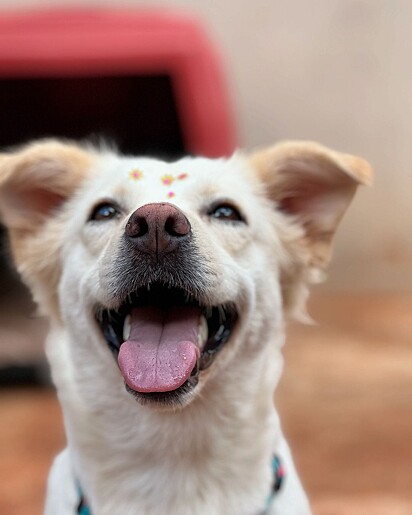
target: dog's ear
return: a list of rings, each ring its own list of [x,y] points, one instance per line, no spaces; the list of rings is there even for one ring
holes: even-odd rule
[[[372,173],[370,165],[361,158],[336,152],[316,143],[308,142],[282,142],[266,150],[258,151],[249,159],[264,184],[268,195],[280,211],[288,215],[289,229],[282,235],[294,266],[282,277],[285,302],[291,304],[298,303],[302,305],[304,300],[295,297],[306,297],[297,293],[299,289],[306,292],[306,284],[313,281],[329,262],[333,235],[359,184],[371,185]],[[301,307],[291,306],[292,311],[298,311]]]
[[[75,145],[52,140],[33,143],[15,152],[0,155],[0,217],[4,224],[12,231],[35,231],[60,204],[71,195],[84,178],[92,160],[91,153]]]
[[[339,153],[313,142],[283,142],[251,156],[251,163],[258,172],[266,187],[270,197],[281,211],[293,216],[295,221],[304,229],[304,237],[311,250],[312,264],[319,266],[325,266],[329,260],[331,242],[336,229],[352,198],[359,184],[371,184],[372,174],[370,165],[362,159],[351,155]]]
[[[57,288],[60,272],[59,256],[64,239],[64,234],[59,219],[55,215],[59,207],[73,194],[90,172],[96,154],[73,144],[69,144],[53,140],[48,140],[31,144],[16,151],[0,155],[0,219],[9,231],[11,252],[17,267],[43,313],[58,315]]]

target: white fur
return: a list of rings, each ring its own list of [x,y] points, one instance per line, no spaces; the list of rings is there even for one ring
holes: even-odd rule
[[[23,214],[4,203],[3,215],[9,226],[17,265],[43,311],[52,319],[46,350],[62,407],[67,438],[67,449],[57,457],[49,478],[45,515],[74,515],[79,498],[78,485],[84,491],[94,515],[260,515],[307,515],[311,511],[300,483],[272,399],[281,373],[285,302],[293,313],[306,295],[306,282],[316,267],[311,260],[311,242],[304,238],[304,226],[296,219],[278,211],[268,178],[261,178],[240,154],[224,161],[189,157],[171,164],[152,159],[121,157],[109,151],[69,150],[54,143],[35,146],[35,157],[30,149],[22,156],[3,157],[5,203],[11,190],[14,196],[22,195],[24,176],[16,187],[12,168],[24,169],[29,161],[31,175],[41,174],[41,155],[51,152],[64,157],[67,164],[76,160],[76,171],[84,162],[86,178],[72,188],[57,213],[42,208],[41,229],[29,227]],[[172,202],[189,219],[202,262],[206,263],[207,286],[202,301],[210,305],[234,302],[240,315],[236,329],[209,369],[201,372],[199,384],[181,407],[162,409],[140,404],[124,389],[124,380],[93,316],[94,305],[115,306],[111,285],[118,270],[121,241],[128,218],[137,207],[156,202]],[[354,188],[339,168],[337,153],[327,153],[322,147],[299,146],[296,155],[287,144],[286,158],[304,155],[304,173],[308,168],[308,156],[333,168],[340,181],[335,181],[350,201]],[[93,205],[105,198],[116,200],[123,210],[122,217],[96,224],[87,221]],[[247,223],[232,224],[211,218],[207,211],[215,200],[237,204]],[[275,453],[282,459],[287,475],[268,511],[264,511],[273,478],[270,461]],[[323,228],[321,248],[312,222],[310,235],[319,264],[326,248]],[[166,187],[160,179],[167,173],[175,177],[184,172],[188,176]],[[46,266],[40,265],[36,246],[47,255],[46,240],[51,247]],[[140,180],[131,180],[130,171],[137,168],[144,174]],[[306,222],[312,205],[304,203]],[[328,175],[322,194],[333,182]],[[321,204],[332,210],[332,201]],[[168,199],[167,192],[174,191],[175,197]],[[48,171],[54,162],[47,158]],[[331,197],[342,200],[333,190]],[[327,218],[329,233],[333,223]],[[13,229],[24,227],[25,233]],[[33,206],[41,205],[42,197]]]
[[[234,159],[229,163],[187,159],[173,165],[146,160],[116,160],[112,158],[96,165],[100,173],[67,207],[65,214],[78,213],[69,224],[63,252],[63,273],[60,284],[60,302],[64,323],[53,328],[47,342],[47,352],[63,408],[68,444],[65,465],[61,456],[51,478],[46,515],[60,513],[63,500],[60,491],[54,504],[50,501],[57,481],[52,477],[64,474],[64,482],[70,484],[76,479],[85,491],[93,512],[97,514],[200,515],[222,514],[253,515],[261,512],[269,494],[272,480],[271,457],[285,447],[272,399],[281,369],[280,349],[283,339],[280,293],[274,261],[282,251],[270,222],[273,214],[259,193],[243,163]],[[188,178],[172,187],[176,194],[172,201],[187,214],[203,251],[211,258],[216,277],[209,292],[211,304],[233,299],[243,308],[238,342],[231,342],[230,357],[212,366],[220,369],[191,404],[175,412],[156,411],[149,407],[141,407],[124,389],[122,377],[91,317],[91,307],[97,300],[105,301],[107,295],[102,285],[120,237],[124,223],[93,228],[82,226],[82,216],[98,198],[111,197],[117,183],[128,188],[127,205],[130,211],[137,206],[166,199],[167,188],[159,180],[164,173],[177,173],[182,170],[188,173]],[[233,198],[246,210],[249,228],[218,227],[219,222],[205,222],[197,214],[199,204],[210,201],[202,192],[214,186],[216,198]],[[306,514],[309,509],[288,452],[283,452],[288,477],[282,493],[274,502],[270,513]],[[133,167],[140,168],[145,176],[135,183],[127,177]],[[67,489],[69,513],[73,513],[73,488]],[[68,467],[73,473],[68,479]]]

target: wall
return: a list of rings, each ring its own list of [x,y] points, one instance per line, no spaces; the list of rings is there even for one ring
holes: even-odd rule
[[[371,161],[377,173],[374,189],[360,191],[351,210],[342,225],[336,244],[335,258],[331,270],[329,287],[352,289],[412,289],[412,190],[410,180],[410,150],[412,139],[412,2],[405,0],[292,0],[286,1],[242,0],[160,0],[148,2],[125,0],[115,5],[179,8],[195,13],[202,19],[223,51],[234,98],[243,145],[249,148],[287,138],[313,139],[341,150],[359,154]],[[39,2],[24,0],[0,0],[0,8],[14,8],[38,6]],[[91,0],[80,5],[114,5],[108,0],[98,2]],[[42,2],[46,6],[63,4],[57,0]]]

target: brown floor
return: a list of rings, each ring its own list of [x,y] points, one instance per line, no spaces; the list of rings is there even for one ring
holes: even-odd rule
[[[311,327],[294,326],[290,328],[288,342],[285,349],[286,365],[284,376],[277,395],[277,403],[281,412],[285,430],[291,443],[299,470],[312,502],[314,513],[320,515],[412,515],[412,295],[317,295],[311,302],[311,314],[320,325]],[[63,446],[64,439],[58,405],[53,394],[46,390],[0,390],[0,513],[10,515],[36,515],[41,513],[46,475],[53,455]]]
[[[278,398],[279,409],[284,415],[284,427],[293,446],[296,459],[305,485],[310,493],[315,513],[327,515],[349,514],[394,515],[412,515],[412,295],[344,295],[329,297],[319,296],[313,299],[311,313],[319,325],[314,327],[292,327],[285,351],[286,367]]]

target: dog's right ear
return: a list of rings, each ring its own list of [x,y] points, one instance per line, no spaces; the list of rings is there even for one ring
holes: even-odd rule
[[[281,279],[285,309],[295,315],[302,313],[307,293],[307,284],[314,282],[321,276],[330,259],[333,237],[341,219],[354,195],[358,185],[372,183],[372,170],[369,164],[359,157],[340,153],[313,142],[290,141],[281,143],[258,152],[251,156],[250,161],[274,206],[278,212],[287,216],[278,227],[281,238],[290,258],[288,265],[283,268]]]
[[[73,144],[69,144],[54,140],[47,140],[34,143],[12,153],[0,154],[0,218],[12,234],[13,231],[35,232],[42,224],[64,200],[70,197],[85,177],[92,162],[93,154]]]
[[[341,220],[359,184],[372,184],[372,171],[370,165],[363,159],[347,154],[340,153],[316,143],[301,141],[286,141],[264,150],[256,152],[251,158],[251,163],[266,187],[267,193],[280,211],[290,216],[304,230],[303,237],[307,246],[311,253],[311,265],[323,267],[329,262],[332,239]]]

